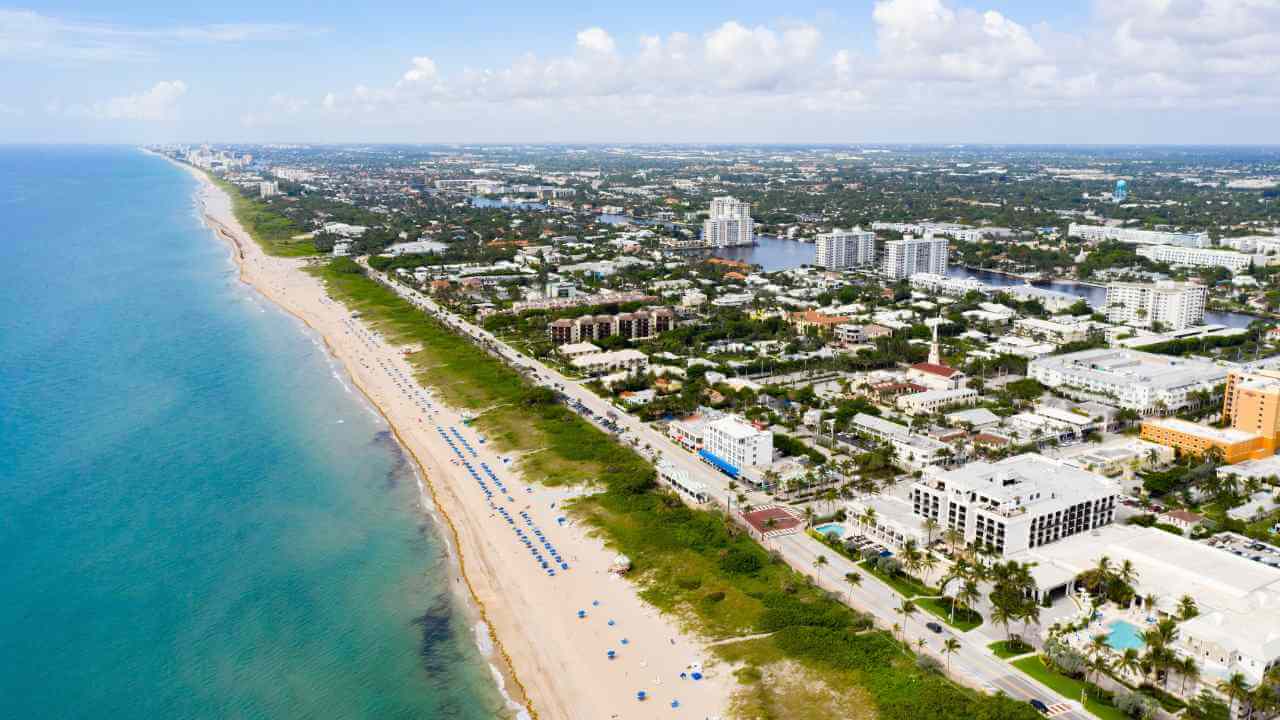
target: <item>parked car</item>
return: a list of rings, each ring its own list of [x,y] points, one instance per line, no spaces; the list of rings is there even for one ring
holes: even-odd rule
[[[938,634],[942,633],[943,629],[941,625],[937,622],[930,621],[926,623],[926,627],[931,631]]]

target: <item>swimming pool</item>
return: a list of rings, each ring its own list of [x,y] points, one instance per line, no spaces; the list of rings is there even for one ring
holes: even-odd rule
[[[1108,625],[1109,631],[1107,638],[1107,644],[1113,648],[1120,651],[1131,648],[1136,649],[1142,649],[1145,645],[1138,628],[1129,622],[1122,620],[1117,620]]]
[[[845,529],[840,523],[829,523],[815,527],[815,530],[820,533],[837,538],[843,538],[845,534]]]

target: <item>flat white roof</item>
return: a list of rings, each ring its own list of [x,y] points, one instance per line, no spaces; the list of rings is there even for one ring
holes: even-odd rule
[[[1000,505],[1029,509],[1037,513],[1050,512],[1056,507],[1066,507],[1088,500],[1118,493],[1120,487],[1103,476],[1032,453],[1027,453],[993,463],[973,462],[955,470],[935,473],[920,482],[932,488],[935,481],[945,482],[949,493],[955,490],[971,491]]]
[[[1236,443],[1248,441],[1258,436],[1251,433],[1230,428],[1216,428],[1177,418],[1158,418],[1145,421],[1149,425],[1164,427],[1170,430],[1207,438],[1228,443]]]
[[[708,428],[713,428],[730,436],[736,439],[745,439],[753,437],[760,434],[765,431],[757,430],[754,426],[743,422],[733,417],[726,416],[712,422],[707,425]]]
[[[1191,594],[1201,608],[1247,614],[1261,603],[1275,602],[1276,612],[1280,615],[1280,570],[1156,528],[1113,524],[1010,555],[1009,559],[1056,567],[1074,576],[1097,565],[1099,559],[1106,555],[1115,566],[1129,559],[1138,573],[1135,586],[1142,595],[1155,593],[1162,607],[1173,609],[1182,595]]]

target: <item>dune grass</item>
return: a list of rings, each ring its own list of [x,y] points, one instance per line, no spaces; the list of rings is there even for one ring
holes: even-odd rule
[[[212,175],[208,175],[214,183],[226,192],[231,199],[233,212],[243,227],[268,255],[283,257],[304,257],[321,255],[311,239],[296,240],[295,236],[307,232],[291,220],[272,209],[264,202],[259,199],[247,196],[240,188],[225,180]]]

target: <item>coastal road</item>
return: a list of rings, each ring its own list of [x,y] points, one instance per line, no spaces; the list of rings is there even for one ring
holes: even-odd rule
[[[818,584],[842,597],[852,607],[870,614],[883,629],[898,624],[911,643],[923,637],[930,654],[947,664],[940,647],[947,637],[957,637],[962,647],[950,659],[953,678],[987,692],[1000,691],[1019,700],[1039,699],[1049,705],[1064,702],[1058,694],[993,655],[986,646],[989,641],[982,633],[959,633],[944,624],[943,634],[932,633],[924,624],[935,618],[921,609],[907,619],[897,612],[902,597],[887,585],[804,533],[767,537],[763,543],[800,572],[813,576]],[[602,419],[611,411],[616,415],[615,424],[621,428],[620,436],[638,447],[649,446],[653,458],[662,459],[687,472],[690,478],[702,484],[728,504],[737,491],[729,489],[730,479],[703,462],[651,426],[618,409],[574,379],[566,377],[556,369],[523,354],[485,330],[442,307],[422,293],[387,278],[365,265],[367,272],[403,298],[501,357],[505,361],[536,376],[538,384],[564,392],[570,402],[576,401]],[[1069,709],[1053,716],[1067,720],[1085,720],[1092,717],[1075,699],[1064,700]],[[856,571],[864,578],[856,588],[845,581],[845,574]],[[766,495],[749,492],[748,503],[755,505],[770,502]],[[826,556],[827,563],[820,567],[816,562],[819,555]]]

